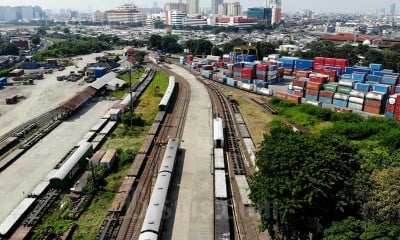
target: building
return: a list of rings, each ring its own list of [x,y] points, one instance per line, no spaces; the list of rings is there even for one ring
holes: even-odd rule
[[[272,9],[270,8],[249,8],[247,12],[247,17],[249,18],[253,18],[257,19],[258,23],[263,24],[265,24],[269,26],[271,25],[272,15]]]
[[[253,26],[257,24],[257,19],[253,18],[246,18],[238,16],[234,17],[216,17],[215,19],[215,23],[213,20],[211,25],[229,27],[229,26],[238,27],[242,28],[249,27]]]
[[[266,0],[266,6],[267,8],[271,8],[271,7],[273,0]]]
[[[207,24],[207,18],[198,16],[194,17],[186,17],[184,21],[184,25],[187,26],[206,26]]]
[[[97,11],[93,13],[92,17],[92,21],[95,22],[104,22],[106,20],[106,16],[105,13],[98,10]]]
[[[242,12],[242,8],[240,4],[240,2],[235,2],[231,3],[223,3],[218,6],[218,15],[223,16],[240,16]]]
[[[271,5],[272,13],[272,17],[271,24],[274,25],[279,24],[281,21],[281,12],[282,14],[281,5],[281,0],[274,0]]]
[[[173,26],[182,26],[184,23],[186,15],[186,13],[184,12],[172,10],[166,12],[166,25]]]
[[[175,10],[173,11],[177,11],[186,12],[187,10],[187,5],[184,3],[174,3],[170,2],[165,4],[165,12]]]
[[[19,6],[15,7],[5,6],[0,6],[0,22],[6,22],[23,20],[44,19],[46,18],[46,14],[42,11],[41,7],[37,6],[31,7],[33,6]]]
[[[190,14],[198,14],[200,12],[199,9],[199,0],[187,0],[187,13]]]
[[[111,22],[130,23],[137,23],[144,22],[144,16],[140,13],[135,5],[129,4],[126,4],[118,6],[117,5],[116,9],[106,11],[106,15],[107,21]]]
[[[211,0],[211,14],[218,14],[218,11],[219,5],[223,3],[223,0]]]

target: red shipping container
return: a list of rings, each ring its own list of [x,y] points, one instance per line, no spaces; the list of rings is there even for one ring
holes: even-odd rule
[[[314,95],[315,96],[319,96],[319,90],[307,89],[306,90],[306,94]]]
[[[315,57],[314,60],[314,64],[321,65],[325,65],[325,57]]]
[[[394,104],[387,104],[386,109],[387,112],[395,112],[396,105]]]
[[[335,93],[330,91],[325,90],[321,90],[319,94],[321,96],[319,97],[333,98],[333,97]]]
[[[382,107],[382,102],[378,100],[368,99],[366,99],[364,105],[366,106],[380,108]]]
[[[309,77],[311,72],[310,71],[306,71],[296,70],[295,72],[295,76],[298,77],[303,77],[307,78]]]
[[[268,65],[264,64],[259,64],[256,66],[256,70],[259,71],[267,71],[268,69]]]
[[[219,68],[223,68],[225,65],[225,63],[223,62],[215,62],[214,65]]]
[[[364,105],[364,111],[370,113],[375,114],[379,114],[381,113],[381,109],[380,107],[376,107],[372,106]]]
[[[287,94],[287,100],[288,100],[294,103],[299,104],[301,101],[302,96],[298,96],[294,94]]]
[[[324,76],[312,75],[310,75],[310,82],[319,83],[321,83],[322,84],[327,82],[328,81],[328,77]]]
[[[349,60],[347,59],[336,59],[335,62],[335,66],[337,67],[341,67],[343,69],[348,66],[349,66]]]
[[[294,79],[293,78],[293,83],[292,81],[293,86],[297,86],[300,87],[305,88],[307,82],[305,81]]]
[[[277,97],[283,99],[287,99],[287,94],[282,92],[277,92],[276,95]]]
[[[335,66],[335,60],[337,59],[333,58],[325,58],[325,62],[324,65],[327,66]]]
[[[299,97],[304,97],[304,91],[297,90],[293,90],[292,94]]]
[[[320,83],[318,83],[308,82],[306,88],[309,89],[316,90],[320,90],[322,88],[322,84]]]
[[[255,77],[259,80],[266,80],[267,79],[266,75],[258,75]]]

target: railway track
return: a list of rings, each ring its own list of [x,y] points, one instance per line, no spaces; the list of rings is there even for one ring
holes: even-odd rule
[[[164,154],[165,146],[169,138],[181,138],[186,117],[190,95],[190,87],[184,79],[171,72],[167,69],[162,69],[170,75],[174,75],[178,84],[178,94],[169,105],[174,107],[167,115],[158,135],[156,143],[153,148],[138,181],[138,185],[134,191],[131,203],[123,219],[117,235],[116,239],[126,240],[127,239],[138,239],[139,237],[145,214],[157,175],[160,162]]]
[[[239,109],[232,106],[238,106],[235,104],[230,104],[230,100],[216,87],[214,82],[200,77],[200,78],[206,85],[212,99],[214,114],[223,117],[225,124],[226,133],[225,138],[228,156],[229,191],[231,195],[232,214],[234,237],[230,237],[233,239],[246,240],[254,240],[259,239],[256,228],[251,223],[250,219],[242,202],[237,183],[235,181],[235,175],[246,175],[246,167],[244,163],[244,155],[241,150],[238,137],[238,130],[232,114],[239,112]]]

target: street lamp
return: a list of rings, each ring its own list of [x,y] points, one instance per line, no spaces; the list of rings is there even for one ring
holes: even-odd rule
[[[136,60],[136,50],[132,47],[127,50],[127,60],[130,64],[129,78],[129,82],[130,102],[130,124],[131,128],[133,124],[132,120],[133,116],[133,104],[132,87],[132,66]]]

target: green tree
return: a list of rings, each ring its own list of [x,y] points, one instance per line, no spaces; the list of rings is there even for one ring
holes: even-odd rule
[[[215,46],[211,49],[211,54],[214,56],[222,56],[224,52],[219,48],[220,47]]]
[[[31,40],[32,44],[37,45],[39,45],[41,42],[41,40],[39,36],[37,35],[33,35],[30,40]]]
[[[161,41],[161,45],[163,50],[168,53],[179,53],[183,51],[182,45],[178,44],[176,37],[172,35],[167,35],[163,37]]]
[[[19,51],[18,47],[11,43],[4,41],[2,42],[0,42],[0,55],[19,55]]]
[[[154,34],[152,35],[151,35],[148,41],[148,48],[151,49],[162,49],[162,37],[159,35]]]
[[[351,217],[339,222],[334,222],[329,228],[324,231],[324,236],[323,240],[358,240],[361,238],[359,238],[363,231],[363,225],[362,221],[358,220],[353,217]]]
[[[269,54],[273,54],[276,53],[276,50],[279,46],[277,44],[268,42],[257,42],[256,45],[257,50],[258,54],[257,58],[261,60],[263,59],[261,58],[268,56]]]
[[[47,32],[48,28],[43,26],[41,27],[39,27],[37,31],[37,35],[42,36],[48,35],[47,34]]]
[[[64,28],[63,31],[63,33],[67,35],[70,34],[70,29],[68,28]]]
[[[275,226],[278,226],[280,234],[289,238],[306,238],[311,232],[315,238],[321,237],[324,228],[347,211],[351,211],[353,199],[352,179],[360,168],[355,156],[358,149],[343,137],[326,135],[314,136],[294,132],[289,128],[278,125],[271,129],[270,135],[266,136],[257,155],[257,164],[259,171],[252,178],[250,184],[251,193],[250,197],[256,204],[257,209],[261,212],[263,229],[268,229],[273,236],[277,234]],[[278,213],[277,220],[268,213],[270,209],[268,204],[273,200],[278,207]]]
[[[367,203],[363,205],[363,215],[365,219],[373,220],[374,222],[381,223],[389,225],[399,225],[400,223],[400,168],[390,168],[382,170],[376,170],[372,175],[372,177],[374,184],[373,188],[368,199]]]

